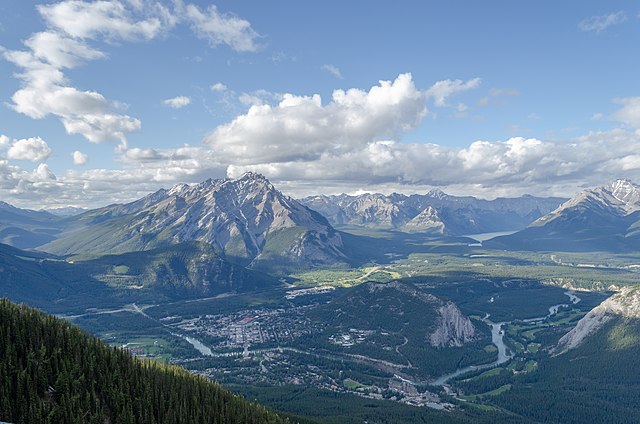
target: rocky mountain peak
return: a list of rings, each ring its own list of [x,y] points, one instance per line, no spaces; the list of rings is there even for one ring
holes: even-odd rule
[[[604,189],[610,192],[613,197],[622,202],[626,204],[640,205],[640,187],[628,179],[619,179],[605,186]]]
[[[448,197],[448,194],[437,188],[430,190],[427,194],[428,197],[439,199],[444,199]]]
[[[427,232],[435,234],[443,234],[446,232],[445,225],[436,209],[431,206],[429,206],[403,226],[404,231],[413,232]]]

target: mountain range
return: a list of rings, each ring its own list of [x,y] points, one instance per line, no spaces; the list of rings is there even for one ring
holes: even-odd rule
[[[131,203],[111,205],[64,218],[45,211],[24,210],[0,201],[0,242],[23,249],[35,249],[55,255],[104,254],[144,251],[194,241],[210,244],[219,256],[243,266],[268,270],[343,265],[353,262],[353,235],[340,232],[354,227],[391,230],[435,237],[506,231],[518,231],[513,235],[498,237],[484,243],[485,247],[516,250],[621,251],[640,248],[640,187],[629,180],[618,180],[604,186],[584,191],[569,200],[528,196],[487,200],[466,196],[451,196],[437,189],[422,195],[380,194],[317,196],[296,200],[281,193],[262,175],[249,172],[236,179],[210,179],[195,185],[179,184],[168,189],[159,190]]]
[[[552,211],[566,199],[558,198],[544,198],[525,195],[518,198],[498,198],[494,200],[479,199],[471,196],[453,196],[436,189],[422,195],[415,194],[410,196],[395,193],[390,195],[376,194],[365,194],[354,196],[345,194],[329,196],[313,196],[302,199],[301,203],[317,211],[326,217],[332,225],[339,226],[347,225],[381,229],[389,229],[408,232],[417,232],[435,235],[460,235],[515,230],[524,228],[536,219]]]
[[[499,237],[485,243],[485,247],[491,247],[522,250],[553,251],[620,251],[637,250],[640,246],[640,186],[627,179],[620,179],[603,186],[585,190],[563,203],[556,209],[534,221],[527,228],[512,235]]]

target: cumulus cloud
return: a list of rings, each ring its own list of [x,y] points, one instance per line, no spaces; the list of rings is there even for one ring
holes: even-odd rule
[[[326,71],[337,78],[342,79],[343,79],[340,69],[333,65],[327,64],[326,64],[322,66],[322,70]]]
[[[127,143],[125,134],[139,130],[141,126],[141,120],[127,116],[106,113],[102,114],[84,114],[71,116],[62,118],[62,122],[66,130],[70,134],[81,134],[88,140],[95,143],[98,143],[115,140],[119,140],[122,148],[126,148]]]
[[[178,96],[176,97],[164,100],[163,103],[165,105],[175,109],[179,109],[187,106],[191,103],[191,99],[189,97],[185,96]]]
[[[614,102],[618,104],[622,105],[622,108],[612,114],[612,118],[616,120],[624,123],[635,128],[640,129],[640,97],[629,97],[625,98],[615,99]]]
[[[0,134],[0,148],[4,148],[9,146],[10,141],[9,137],[3,134]]]
[[[181,13],[189,23],[197,36],[208,41],[213,46],[217,46],[221,44],[227,44],[233,49],[240,52],[253,52],[259,50],[255,40],[260,36],[253,29],[248,21],[233,15],[220,13],[217,9],[215,5],[210,5],[204,10],[192,4],[181,7]]]
[[[211,90],[215,92],[223,92],[227,90],[228,88],[226,85],[220,82],[218,82],[211,85]]]
[[[136,148],[128,149],[124,153],[124,159],[131,161],[155,161],[164,157],[156,150],[150,148],[146,149]]]
[[[627,20],[627,14],[623,11],[617,11],[619,12],[595,16],[585,19],[578,24],[579,29],[584,32],[593,32],[600,33],[611,27],[622,23]]]
[[[41,137],[34,137],[32,138],[16,140],[7,151],[7,158],[15,160],[26,160],[34,162],[45,160],[51,155],[52,151],[46,142]]]
[[[426,94],[415,87],[411,74],[401,74],[393,81],[382,81],[368,91],[357,89],[335,90],[329,103],[323,104],[320,95],[304,96],[285,94],[277,105],[260,104],[252,106],[246,114],[239,116],[229,123],[219,126],[205,140],[220,157],[232,163],[284,162],[294,160],[310,160],[319,158],[325,151],[340,152],[350,151],[377,139],[396,136],[417,126],[427,112],[425,104]]]
[[[389,186],[398,191],[406,191],[416,187],[447,187],[468,188],[465,194],[516,195],[527,193],[572,195],[572,191],[585,184],[598,185],[622,175],[632,178],[640,178],[640,136],[634,132],[616,130],[605,133],[593,133],[565,142],[545,141],[532,138],[515,137],[504,141],[476,141],[464,148],[449,148],[434,144],[402,143],[391,141],[371,142],[359,149],[341,154],[324,153],[317,159],[310,161],[292,161],[280,163],[259,163],[247,165],[233,165],[228,168],[229,176],[237,176],[248,170],[256,170],[278,181],[296,185],[300,181],[315,181],[315,186],[342,186],[343,190],[365,186],[372,187]],[[560,186],[571,188],[561,194],[557,191]]]
[[[429,88],[426,92],[427,97],[433,98],[434,104],[439,107],[448,106],[447,99],[450,97],[460,93],[466,91],[479,87],[481,80],[480,78],[474,78],[468,81],[456,80],[445,80],[436,82],[433,86]]]
[[[88,161],[88,155],[77,150],[73,152],[72,152],[71,156],[72,156],[74,166],[75,165],[85,165]]]

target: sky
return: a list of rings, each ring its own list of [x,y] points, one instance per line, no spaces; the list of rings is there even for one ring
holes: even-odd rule
[[[217,1],[161,0],[40,1],[2,0],[0,7],[0,200],[33,209],[73,206],[87,208],[134,200],[158,189],[213,178],[235,178],[250,170],[265,174],[281,191],[296,197],[314,194],[377,192],[423,193],[437,187],[448,193],[491,198],[526,194],[570,196],[584,188],[605,184],[619,177],[640,181],[640,6],[636,1],[526,2],[502,1],[377,1],[221,0]]]

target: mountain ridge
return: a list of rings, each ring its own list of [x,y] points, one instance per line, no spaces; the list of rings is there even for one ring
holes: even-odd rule
[[[422,232],[437,235],[457,235],[522,229],[539,217],[553,210],[565,199],[557,198],[541,198],[527,195],[516,198],[499,198],[492,200],[479,199],[472,196],[451,196],[438,189],[434,189],[425,194],[406,195],[395,193],[388,195],[377,193],[370,193],[353,196],[346,194],[328,196],[324,195],[312,196],[301,199],[302,203],[324,215],[332,225],[351,225],[382,229],[391,229],[408,232]]]

